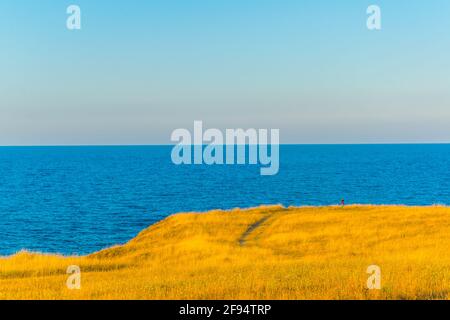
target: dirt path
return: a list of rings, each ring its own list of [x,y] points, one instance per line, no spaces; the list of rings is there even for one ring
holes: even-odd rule
[[[273,216],[273,213],[267,215],[266,216],[254,223],[250,225],[246,231],[240,236],[239,240],[239,244],[242,246],[244,246],[248,237],[253,231],[259,227],[271,217]]]

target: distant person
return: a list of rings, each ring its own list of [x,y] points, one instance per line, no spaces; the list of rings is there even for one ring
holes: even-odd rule
[[[341,206],[345,206],[345,200],[343,199],[341,199]]]

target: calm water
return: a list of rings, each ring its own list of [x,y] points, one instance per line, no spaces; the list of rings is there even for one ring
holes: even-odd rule
[[[204,211],[217,208],[249,207],[262,204],[307,205],[325,205],[334,204],[344,197],[347,203],[402,204],[415,205],[450,204],[450,145],[353,145],[323,146],[280,146],[280,173],[275,176],[259,176],[259,166],[176,166],[171,163],[170,147],[39,147],[0,148],[0,255],[12,254],[24,248],[35,251],[69,254],[86,254],[114,244],[124,243],[146,227],[172,213],[183,211]]]

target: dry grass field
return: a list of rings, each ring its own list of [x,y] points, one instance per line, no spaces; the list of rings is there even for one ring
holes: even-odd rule
[[[450,299],[450,207],[357,206],[342,207],[303,207],[299,208],[263,207],[245,210],[217,211],[199,214],[194,213],[176,214],[146,229],[127,244],[111,248],[83,257],[64,257],[23,252],[11,257],[0,258],[0,299]],[[65,272],[70,264],[81,267],[81,290],[69,290],[65,284],[69,275]],[[381,290],[368,290],[366,284],[369,276],[366,272],[368,265],[378,265],[381,269]]]

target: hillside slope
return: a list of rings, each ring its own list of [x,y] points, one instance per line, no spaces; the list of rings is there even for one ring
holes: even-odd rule
[[[113,247],[85,257],[63,257],[22,252],[14,256],[0,259],[0,299],[388,299],[449,299],[450,292],[450,208],[440,207],[366,206],[284,208],[275,206],[244,210],[220,211],[199,214],[191,213],[174,215],[146,229],[126,245]],[[81,270],[81,290],[68,290],[66,268],[71,265],[78,265]],[[366,284],[369,276],[366,271],[369,265],[378,265],[381,269],[381,290],[368,290]]]

